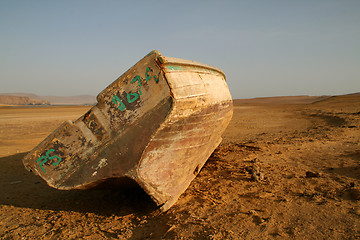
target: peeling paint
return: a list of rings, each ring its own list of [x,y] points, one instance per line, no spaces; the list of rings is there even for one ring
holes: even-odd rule
[[[108,165],[107,159],[106,158],[102,158],[99,162],[98,167],[97,165],[96,170],[100,169]]]
[[[179,66],[175,66],[167,65],[166,68],[170,70],[185,70],[183,67]]]
[[[97,97],[98,103],[75,122],[69,121],[60,126],[26,156],[23,161],[25,166],[31,169],[51,186],[63,190],[89,188],[108,178],[120,178],[125,176],[134,179],[153,199],[164,211],[171,206],[192,181],[221,140],[221,134],[226,128],[232,116],[232,99],[226,83],[225,75],[220,69],[191,61],[161,56],[159,52],[153,51],[137,63],[102,91]]]

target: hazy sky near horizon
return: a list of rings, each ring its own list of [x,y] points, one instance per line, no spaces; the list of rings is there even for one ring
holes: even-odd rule
[[[156,49],[166,56],[188,59],[216,66],[225,72],[230,90],[233,98],[246,98],[270,96],[299,95],[333,95],[360,92],[360,0],[305,0],[301,1],[289,0],[266,0],[182,1],[160,0],[156,1],[74,0],[51,1],[45,0],[0,0],[0,30],[1,34],[0,47],[0,93],[23,92],[44,95],[66,96],[87,94],[96,95],[149,52]]]

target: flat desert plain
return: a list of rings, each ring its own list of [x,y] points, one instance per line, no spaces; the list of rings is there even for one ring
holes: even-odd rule
[[[291,98],[241,101],[234,101],[234,116],[223,137],[223,141],[208,160],[199,174],[173,207],[164,213],[160,212],[148,196],[139,188],[109,187],[80,191],[62,191],[50,188],[42,179],[25,170],[22,164],[22,157],[65,120],[74,120],[87,111],[90,107],[44,107],[40,108],[0,107],[0,239],[7,239],[360,239],[360,96],[355,94],[317,99],[300,98],[295,101]]]

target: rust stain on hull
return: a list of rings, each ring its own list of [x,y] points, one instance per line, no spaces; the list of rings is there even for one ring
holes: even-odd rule
[[[98,104],[74,122],[65,122],[27,155],[23,160],[25,167],[41,177],[51,186],[58,189],[84,189],[92,187],[107,179],[128,177],[136,181],[164,211],[171,207],[194,179],[211,154],[221,141],[221,136],[232,118],[232,100],[223,72],[214,67],[191,61],[162,56],[158,51],[152,51],[111,84],[97,96]]]

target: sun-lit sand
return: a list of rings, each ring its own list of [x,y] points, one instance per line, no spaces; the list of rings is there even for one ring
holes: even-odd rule
[[[75,120],[90,108],[81,106],[28,108],[0,107],[0,239],[91,239],[294,239],[356,239],[360,237],[360,94],[343,96],[316,98],[275,98],[235,101],[233,118],[223,137],[223,141],[207,162],[199,174],[174,206],[165,213],[160,213],[151,200],[140,188],[125,189],[120,187],[79,191],[61,191],[50,188],[38,177],[26,171],[21,163],[22,157],[65,120]]]

